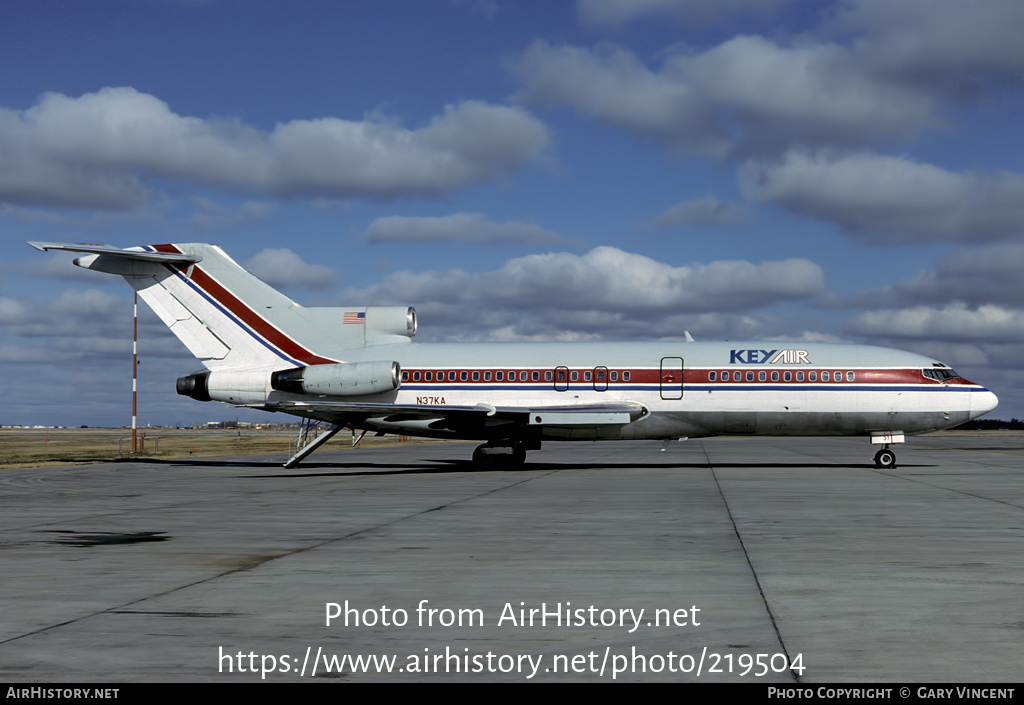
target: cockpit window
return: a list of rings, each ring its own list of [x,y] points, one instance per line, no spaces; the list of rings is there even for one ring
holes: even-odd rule
[[[959,376],[955,371],[950,368],[933,368],[931,369],[923,369],[922,372],[923,376],[940,382],[944,382],[951,379],[958,378]]]

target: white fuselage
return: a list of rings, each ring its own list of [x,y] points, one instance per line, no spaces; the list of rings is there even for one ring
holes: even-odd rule
[[[956,426],[995,408],[997,399],[989,390],[958,377],[933,359],[907,352],[870,346],[781,342],[723,342],[719,343],[657,341],[638,343],[538,343],[414,344],[376,346],[343,353],[347,361],[395,359],[402,367],[401,387],[385,396],[387,401],[398,405],[547,407],[620,402],[642,403],[651,413],[627,426],[590,428],[543,428],[540,437],[554,440],[671,438],[737,434],[776,435],[847,435],[886,432],[919,433]],[[487,438],[491,431],[461,437],[449,430],[434,430],[418,420],[375,421],[368,425],[377,430],[446,437]],[[926,377],[925,371],[946,371]]]

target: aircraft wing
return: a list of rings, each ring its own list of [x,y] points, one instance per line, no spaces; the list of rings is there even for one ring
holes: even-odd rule
[[[350,425],[369,420],[387,423],[396,423],[415,420],[429,422],[431,429],[462,429],[475,426],[493,427],[499,425],[569,427],[575,428],[625,425],[646,415],[649,411],[640,403],[628,402],[559,406],[514,407],[479,404],[472,406],[440,405],[406,405],[373,403],[281,401],[256,407],[269,411],[278,411],[329,420],[340,425]]]

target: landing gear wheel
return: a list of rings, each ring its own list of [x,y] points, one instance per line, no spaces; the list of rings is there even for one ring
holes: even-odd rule
[[[510,456],[510,464],[513,466],[521,466],[525,463],[526,455],[526,451],[523,443],[519,442],[513,446],[513,450]]]
[[[481,445],[475,449],[472,455],[472,464],[483,467],[491,466],[493,463],[493,455],[484,452],[485,445]]]
[[[883,469],[890,469],[896,467],[896,457],[894,451],[887,449],[882,449],[876,453],[874,458],[876,468]]]

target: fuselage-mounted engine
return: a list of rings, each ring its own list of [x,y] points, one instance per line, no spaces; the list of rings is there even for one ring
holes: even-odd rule
[[[374,361],[315,365],[282,370],[271,374],[271,389],[294,394],[330,396],[357,396],[377,394],[397,390],[401,383],[401,371],[399,363],[394,361]]]
[[[237,404],[263,404],[273,391],[302,395],[345,397],[373,395],[397,390],[401,383],[400,363],[393,361],[360,362],[320,364],[275,371],[267,368],[232,370],[203,370],[178,379],[176,387],[177,393],[201,401],[218,401]]]

